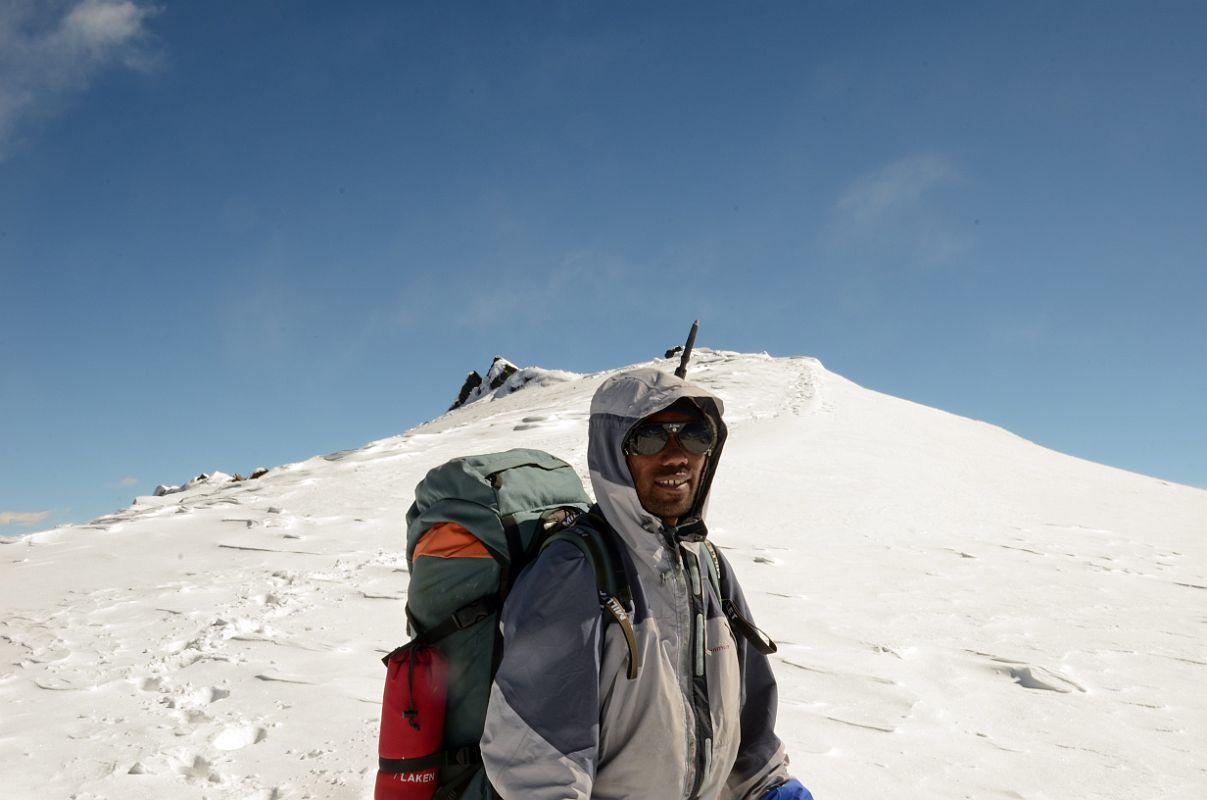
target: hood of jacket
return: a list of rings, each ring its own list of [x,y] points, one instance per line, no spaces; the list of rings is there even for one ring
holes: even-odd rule
[[[724,403],[712,393],[672,375],[648,367],[617,374],[604,381],[593,396],[590,412],[588,452],[588,466],[596,499],[609,523],[640,553],[664,544],[659,534],[668,533],[681,539],[698,541],[707,534],[704,521],[711,485],[728,433],[722,418]],[[622,449],[625,438],[636,422],[667,408],[681,399],[688,399],[714,423],[718,440],[706,459],[692,507],[673,529],[642,507]]]

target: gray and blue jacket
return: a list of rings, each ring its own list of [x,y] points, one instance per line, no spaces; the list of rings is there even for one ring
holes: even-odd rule
[[[481,747],[487,775],[505,800],[754,799],[787,780],[787,756],[774,731],[778,690],[767,658],[732,630],[714,583],[708,579],[703,520],[710,487],[726,437],[720,399],[673,376],[649,368],[614,375],[601,385],[591,403],[588,462],[597,504],[620,541],[633,597],[632,619],[641,665],[636,678],[628,679],[629,648],[619,625],[604,624],[594,571],[581,550],[569,542],[553,542],[516,581],[502,613],[504,655],[493,685]],[[689,398],[716,423],[719,439],[705,465],[694,508],[672,529],[642,508],[622,451],[624,437],[635,423],[683,398]],[[728,599],[748,619],[750,613],[728,563],[721,559]]]

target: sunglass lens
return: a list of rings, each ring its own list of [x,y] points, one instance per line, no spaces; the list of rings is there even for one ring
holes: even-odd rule
[[[701,421],[685,424],[678,432],[678,440],[684,449],[694,454],[701,454],[706,452],[714,445],[714,437],[711,427]]]
[[[638,455],[647,456],[653,455],[661,451],[667,444],[669,437],[668,432],[659,424],[643,424],[634,429],[630,435],[628,442],[629,451]]]

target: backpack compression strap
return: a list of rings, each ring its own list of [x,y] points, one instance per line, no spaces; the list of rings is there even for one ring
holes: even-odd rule
[[[452,766],[465,766],[480,763],[481,759],[480,750],[477,744],[448,751],[442,751],[426,756],[403,759],[395,759],[379,758],[379,767],[383,772],[394,773],[418,772],[438,768],[444,768]]]
[[[480,597],[453,612],[450,616],[430,628],[425,629],[420,626],[411,614],[409,606],[405,608],[409,628],[415,633],[412,641],[421,641],[426,644],[433,644],[453,633],[473,626],[496,612],[500,606],[499,597],[493,593]],[[388,664],[389,655],[382,660]]]
[[[727,575],[722,567],[720,559],[711,541],[704,539],[703,544],[709,556],[709,575],[720,598],[722,609],[735,631],[741,635],[763,655],[768,655],[778,652],[776,643],[741,613],[729,597]]]

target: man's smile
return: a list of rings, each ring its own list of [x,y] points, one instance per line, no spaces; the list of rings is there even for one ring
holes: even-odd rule
[[[676,475],[676,476],[657,479],[653,482],[658,486],[665,489],[679,489],[686,486],[690,483],[690,479],[688,475]]]

